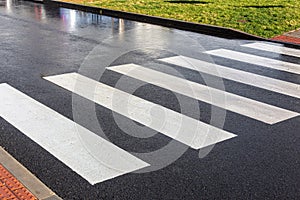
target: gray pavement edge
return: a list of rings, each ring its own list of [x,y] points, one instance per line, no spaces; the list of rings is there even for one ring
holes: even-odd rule
[[[19,180],[28,190],[40,200],[61,200],[61,198],[59,197],[53,192],[43,183],[36,177],[23,166],[14,158],[7,152],[1,147],[0,148],[0,162],[11,174],[15,176],[15,178]]]

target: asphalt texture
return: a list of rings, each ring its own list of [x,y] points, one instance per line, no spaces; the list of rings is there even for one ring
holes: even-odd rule
[[[88,111],[80,116],[74,116],[74,98],[81,99],[79,97],[43,79],[41,77],[72,72],[78,72],[109,85],[113,86],[191,117],[224,129],[239,136],[200,151],[200,156],[199,151],[189,148],[178,158],[163,168],[146,173],[131,173],[100,183],[92,185],[0,117],[0,144],[4,148],[59,196],[65,199],[300,199],[300,133],[300,118],[296,117],[273,125],[269,125],[227,110],[224,123],[219,115],[215,116],[214,111],[226,111],[200,101],[196,102],[201,115],[192,107],[193,99],[128,77],[120,85],[121,74],[104,69],[109,65],[117,65],[131,62],[171,74],[180,73],[185,79],[215,87],[225,87],[226,91],[263,102],[298,112],[300,112],[300,100],[298,99],[228,80],[222,80],[223,85],[217,84],[220,80],[214,77],[166,64],[156,60],[174,55],[195,56],[200,59],[274,78],[300,84],[299,75],[260,67],[255,65],[207,55],[202,51],[224,48],[300,64],[300,58],[246,48],[239,46],[253,41],[225,39],[146,24],[61,8],[50,7],[35,3],[18,1],[0,1],[0,83],[7,83],[41,103],[97,133],[97,129],[87,126],[91,120]],[[148,138],[136,138],[125,133],[115,122],[112,111],[81,98],[82,104],[94,106],[98,122],[110,141],[129,152],[142,153],[156,151],[167,145],[171,140],[160,133]],[[101,53],[100,60],[89,60],[89,55]],[[130,90],[136,85],[141,85],[135,91]],[[155,162],[166,159],[157,157]],[[178,142],[178,149],[184,146]],[[168,154],[178,154],[169,150]]]

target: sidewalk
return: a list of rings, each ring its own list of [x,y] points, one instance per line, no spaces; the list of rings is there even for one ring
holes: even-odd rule
[[[2,148],[0,146],[0,200],[38,200],[36,199],[43,200],[59,200],[61,199],[31,173]]]
[[[285,33],[285,34],[271,38],[273,40],[286,42],[295,44],[299,44],[300,46],[300,29],[293,31]]]

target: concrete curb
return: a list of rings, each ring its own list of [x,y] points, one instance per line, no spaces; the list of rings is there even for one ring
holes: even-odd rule
[[[98,14],[103,15],[130,20],[147,23],[182,30],[194,32],[202,34],[214,36],[229,39],[235,39],[254,40],[270,42],[282,44],[292,48],[299,48],[300,46],[299,44],[284,41],[269,39],[264,38],[247,33],[234,29],[210,25],[194,23],[177,20],[163,18],[127,12],[113,10],[102,8],[82,5],[78,4],[70,3],[54,0],[24,0],[26,1],[30,1],[38,3],[42,3],[48,6],[60,7]]]
[[[1,147],[0,148],[0,162],[12,175],[16,177],[16,179],[20,181],[28,190],[40,200],[61,200],[61,198],[59,197],[53,192],[36,177],[23,166],[8,153]]]
[[[31,2],[44,4],[44,1],[42,0],[23,0],[26,1],[30,1]]]
[[[44,0],[45,5],[52,6],[61,7],[78,10],[103,15],[131,20],[141,22],[173,28],[209,35],[230,39],[236,39],[259,40],[265,40],[265,39],[257,36],[242,32],[237,30],[215,26],[188,22],[151,16],[121,11],[112,10],[103,8],[87,6],[83,5],[64,2],[60,1],[52,0]]]

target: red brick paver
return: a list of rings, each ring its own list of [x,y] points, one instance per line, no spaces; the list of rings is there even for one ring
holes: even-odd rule
[[[37,198],[26,188],[9,172],[0,164],[0,200],[37,200]]]
[[[297,44],[300,44],[300,38],[296,37],[287,36],[285,35],[280,35],[282,36],[277,36],[273,38],[272,39],[274,40],[286,42]]]
[[[284,35],[277,36],[273,38],[270,38],[274,40],[286,42],[296,44],[300,44],[300,29],[292,31],[282,34]]]

